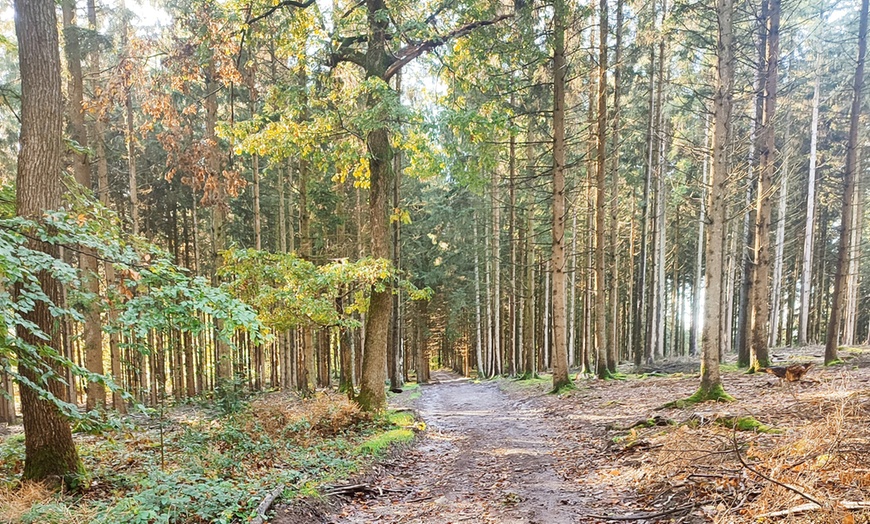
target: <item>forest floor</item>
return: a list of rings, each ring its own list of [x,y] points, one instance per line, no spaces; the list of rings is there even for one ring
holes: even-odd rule
[[[399,395],[392,400],[397,407],[413,405],[428,428],[412,446],[358,480],[366,487],[321,519],[324,523],[475,523],[684,522],[748,522],[771,521],[822,523],[870,522],[870,349],[843,350],[843,365],[821,367],[822,347],[773,351],[774,363],[815,362],[804,382],[783,385],[770,374],[748,374],[727,363],[723,366],[723,383],[736,402],[699,404],[681,409],[663,407],[666,403],[690,396],[698,386],[698,364],[684,360],[664,361],[642,375],[628,375],[619,380],[578,379],[576,391],[551,396],[547,377],[524,381],[505,379],[476,382],[447,372],[434,372],[432,384],[421,387],[422,395]],[[299,522],[278,512],[275,524]]]

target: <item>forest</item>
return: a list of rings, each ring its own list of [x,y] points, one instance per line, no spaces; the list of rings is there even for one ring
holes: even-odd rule
[[[647,0],[152,0],[13,0],[0,6],[0,466],[0,523],[529,522],[870,522],[870,265],[867,260],[865,59],[869,0]]]

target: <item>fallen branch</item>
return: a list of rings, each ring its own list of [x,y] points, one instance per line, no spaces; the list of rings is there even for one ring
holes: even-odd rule
[[[696,504],[692,503],[666,510],[661,512],[620,516],[610,515],[586,515],[590,518],[597,519],[623,521],[631,521],[653,519],[662,517],[676,513],[693,510],[696,506]]]
[[[758,515],[754,518],[770,518],[801,514],[821,509],[821,506],[815,503],[808,503],[784,510],[776,511]]]
[[[276,488],[261,502],[257,508],[257,515],[251,522],[251,524],[264,524],[266,518],[266,514],[274,502],[283,492],[285,486],[281,486]]]
[[[790,485],[778,481],[762,473],[748,465],[744,460],[741,454],[740,454],[736,436],[736,427],[732,434],[734,449],[733,451],[744,468],[768,481],[787,489],[795,493],[805,499],[821,507],[823,504],[809,495]]]
[[[870,501],[850,501],[844,500],[839,503],[844,509],[851,510],[857,510],[870,508]]]
[[[368,484],[349,484],[351,485],[328,486],[326,490],[322,493],[327,496],[341,496],[352,495],[357,493],[376,494],[381,497],[385,493],[407,493],[410,489],[403,488],[397,489],[374,487]]]

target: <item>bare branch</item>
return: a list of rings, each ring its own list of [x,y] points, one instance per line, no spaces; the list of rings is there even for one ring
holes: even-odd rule
[[[315,0],[308,0],[301,2],[294,0],[284,0],[274,5],[263,13],[252,18],[247,19],[245,23],[249,25],[253,24],[271,15],[278,10],[284,7],[295,7],[300,9],[304,9],[314,4]]]
[[[443,45],[453,39],[460,38],[470,33],[479,28],[496,24],[506,19],[513,18],[514,14],[504,14],[496,17],[490,20],[484,20],[472,22],[456,29],[444,35],[440,36],[421,42],[413,44],[403,48],[396,53],[396,57],[392,64],[388,67],[384,76],[384,80],[388,80],[398,72],[402,67],[423,54]]]

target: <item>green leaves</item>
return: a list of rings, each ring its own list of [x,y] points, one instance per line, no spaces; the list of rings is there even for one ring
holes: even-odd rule
[[[65,416],[72,419],[89,418],[74,406],[59,399],[48,390],[48,380],[66,381],[54,370],[64,368],[90,382],[100,382],[116,392],[119,388],[110,377],[93,374],[61,355],[53,345],[53,336],[26,318],[37,306],[44,305],[59,327],[66,322],[83,322],[83,311],[90,307],[111,308],[118,313],[116,322],[104,326],[105,331],[126,333],[130,346],[144,352],[149,350],[144,343],[150,330],[163,331],[174,330],[197,333],[221,323],[220,336],[229,342],[236,331],[247,331],[255,343],[263,339],[261,324],[254,310],[222,289],[213,287],[203,278],[190,276],[185,269],[174,264],[167,253],[142,239],[124,234],[115,214],[81,194],[72,193],[69,210],[49,211],[38,221],[20,218],[0,219],[0,310],[2,314],[0,337],[0,366],[21,385],[30,388],[56,405]],[[85,290],[80,268],[33,247],[35,243],[61,247],[66,251],[93,256],[112,265],[117,280],[105,283],[106,300]],[[45,281],[53,280],[65,289],[68,299],[58,303],[44,288]],[[25,377],[20,371],[28,368],[35,379]]]
[[[383,290],[388,282],[397,280],[414,300],[428,299],[431,295],[431,289],[419,290],[409,282],[400,280],[390,261],[385,259],[366,258],[352,262],[344,259],[318,266],[293,254],[278,254],[252,250],[230,250],[224,254],[225,262],[220,273],[230,280],[226,287],[233,295],[253,306],[263,324],[279,331],[310,323],[325,326],[355,326],[357,322],[350,316],[356,312],[365,312],[368,307],[368,293],[371,289]]]

